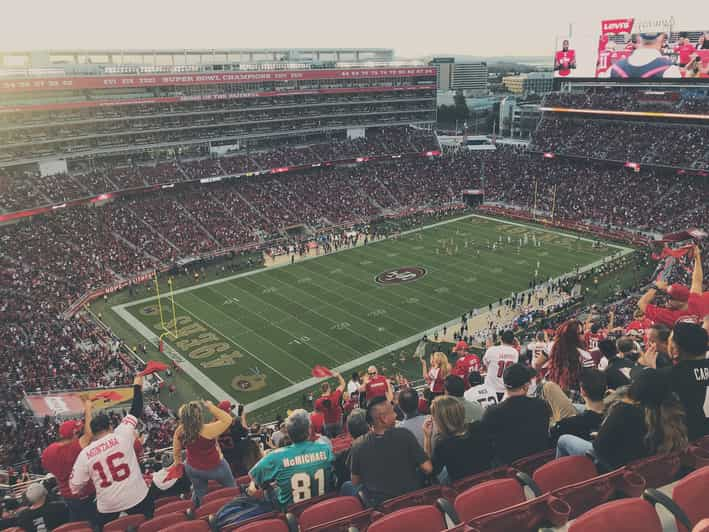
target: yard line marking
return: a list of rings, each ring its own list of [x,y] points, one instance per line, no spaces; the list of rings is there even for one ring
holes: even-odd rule
[[[311,368],[301,360],[294,356],[267,337],[261,334],[256,330],[252,330],[251,334],[255,334],[274,347],[284,353],[290,358],[309,370]],[[268,324],[277,328],[286,333],[289,337],[294,338],[294,334],[276,325],[274,321],[271,321],[257,313],[251,310],[246,311],[257,316],[263,321]],[[196,294],[192,297],[196,297],[209,306],[219,312],[229,320],[234,323],[241,324],[239,321],[215,307],[208,301]],[[208,325],[208,327],[212,327],[217,332],[223,336],[215,327]],[[186,311],[192,315],[193,315],[190,311]],[[234,339],[230,335],[229,338]],[[257,358],[260,362],[262,360]],[[210,290],[214,290],[211,287]]]
[[[295,315],[291,313],[290,317],[299,321],[309,328],[342,345],[355,354],[361,354],[359,351],[324,332],[324,331],[300,319]],[[323,319],[333,324],[337,324],[338,322],[328,317],[321,314],[315,310],[317,306],[308,307],[295,302],[293,302],[307,312],[311,312]],[[323,306],[332,307],[342,312],[345,312],[351,315],[349,312],[333,303],[321,302]],[[359,333],[356,330],[348,329],[353,333],[367,341],[369,343],[378,344],[370,338]],[[292,286],[286,285],[290,288],[295,288],[301,292],[308,293],[307,291]],[[336,363],[340,363],[340,361],[336,360],[329,356],[325,355]],[[249,281],[258,286],[262,286],[250,279]],[[274,305],[267,302],[266,303],[275,308],[279,308]],[[279,283],[286,284],[282,281],[278,280]]]
[[[295,382],[269,364],[259,357],[236,342],[228,335],[222,332],[214,326],[209,324],[202,319],[198,317],[178,302],[174,304],[179,307],[184,311],[191,315],[194,319],[200,322],[207,327],[212,329],[220,335],[232,343],[234,346],[248,354],[280,376],[285,380],[295,385]]]

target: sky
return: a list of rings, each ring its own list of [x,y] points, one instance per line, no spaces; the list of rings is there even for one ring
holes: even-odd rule
[[[569,22],[578,34],[596,32],[602,18],[666,18],[674,16],[679,25],[688,29],[709,29],[709,2],[699,1],[676,5],[673,13],[665,0],[566,0],[509,0],[505,2],[470,0],[357,0],[351,3],[340,0],[251,0],[123,0],[112,2],[101,0],[5,0],[5,13],[0,19],[0,50],[142,48],[374,47],[394,48],[397,57],[413,58],[437,54],[488,56],[520,55],[550,55],[557,36],[568,34]]]

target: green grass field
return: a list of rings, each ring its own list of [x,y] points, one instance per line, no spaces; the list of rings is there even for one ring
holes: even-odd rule
[[[174,296],[178,338],[166,337],[166,355],[180,362],[185,372],[205,390],[204,397],[232,398],[258,409],[312,386],[311,369],[316,364],[347,370],[364,366],[369,361],[412,343],[424,333],[448,322],[457,322],[462,314],[528,288],[539,260],[539,279],[555,278],[625,249],[616,247],[593,248],[591,241],[537,227],[474,216],[441,223],[390,239],[281,267],[266,268],[177,290]],[[155,346],[163,329],[155,296],[114,306],[111,310]],[[425,269],[424,276],[398,284],[381,284],[374,279],[385,271],[408,267]],[[172,320],[171,302],[162,294],[161,304],[165,318]],[[485,243],[496,242],[502,234],[503,244],[493,252]],[[518,243],[527,234],[528,244],[519,248]],[[543,246],[533,246],[532,234]]]

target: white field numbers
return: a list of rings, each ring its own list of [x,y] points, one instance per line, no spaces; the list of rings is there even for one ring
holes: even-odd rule
[[[325,476],[324,469],[321,468],[314,472],[312,476],[316,484],[316,491],[312,489],[312,483],[310,474],[306,473],[296,473],[291,478],[291,483],[293,503],[297,503],[303,501],[308,500],[312,497],[322,496],[325,492]]]

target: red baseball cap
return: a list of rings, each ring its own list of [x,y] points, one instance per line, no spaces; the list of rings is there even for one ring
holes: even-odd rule
[[[222,401],[217,404],[218,408],[226,412],[231,413],[232,409],[236,406],[231,403],[231,402],[227,400]]]
[[[60,424],[58,432],[61,439],[66,439],[71,438],[81,429],[83,425],[80,421],[74,420],[68,420]]]
[[[681,284],[676,283],[669,286],[667,291],[668,295],[674,300],[683,302],[687,302],[689,298],[690,290],[685,286]]]

